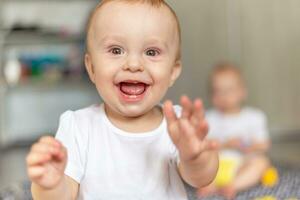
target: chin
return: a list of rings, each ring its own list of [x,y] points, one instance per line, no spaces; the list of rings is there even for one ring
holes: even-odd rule
[[[120,114],[124,116],[125,117],[133,117],[131,118],[139,117],[145,114],[150,111],[153,107],[152,105],[152,107],[148,107],[146,108],[145,106],[141,105],[125,105],[124,107],[123,105],[121,109],[119,109]]]

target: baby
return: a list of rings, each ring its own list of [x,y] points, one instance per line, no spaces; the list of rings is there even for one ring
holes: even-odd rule
[[[217,193],[220,193],[229,199],[234,198],[237,192],[244,190],[259,183],[262,175],[269,165],[269,161],[265,154],[269,148],[270,145],[265,115],[259,110],[248,107],[244,107],[243,103],[246,98],[246,91],[243,79],[241,73],[233,64],[227,63],[221,63],[215,67],[211,77],[212,102],[215,108],[207,113],[207,118],[210,128],[209,137],[214,139],[219,140],[221,149],[220,154],[221,163],[222,165],[222,158],[231,157],[241,161],[234,176],[232,181],[220,188],[217,188],[215,182],[208,186],[199,190],[200,196],[206,196]],[[222,167],[220,164],[220,170]]]
[[[60,117],[60,124],[55,138],[49,137],[43,137],[33,145],[27,157],[28,174],[32,182],[32,194],[34,199],[51,200],[85,199],[120,200],[150,199],[154,200],[186,200],[187,196],[182,180],[197,188],[208,185],[215,177],[218,166],[218,155],[216,151],[217,145],[214,141],[206,139],[208,129],[201,100],[197,99],[193,103],[186,95],[181,98],[182,109],[168,101],[161,105],[160,101],[181,73],[180,36],[179,22],[174,11],[162,0],[103,0],[95,9],[90,18],[87,29],[87,51],[85,57],[85,64],[90,78],[104,102],[102,105],[95,105],[76,111],[67,111]]]

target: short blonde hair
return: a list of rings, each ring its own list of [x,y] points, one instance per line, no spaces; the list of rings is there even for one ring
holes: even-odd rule
[[[89,16],[86,27],[86,50],[88,51],[89,46],[88,42],[88,38],[91,25],[94,17],[97,11],[107,3],[115,1],[130,3],[134,4],[135,3],[148,4],[154,7],[166,6],[174,17],[176,22],[179,40],[179,43],[177,55],[177,59],[180,59],[181,57],[181,29],[179,20],[175,12],[172,8],[172,7],[167,4],[164,0],[102,0],[94,9]]]
[[[223,62],[219,62],[221,63],[216,64],[212,72],[212,75],[211,73],[212,78],[217,75],[224,73],[232,73],[236,75],[240,78],[243,79],[242,76],[241,70],[237,67],[237,65],[231,62],[225,61]]]

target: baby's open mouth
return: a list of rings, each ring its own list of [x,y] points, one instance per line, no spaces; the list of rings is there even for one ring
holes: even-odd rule
[[[124,82],[120,82],[118,85],[121,92],[126,95],[133,96],[131,95],[136,96],[144,94],[149,86],[148,84],[142,82],[130,81],[126,81]]]

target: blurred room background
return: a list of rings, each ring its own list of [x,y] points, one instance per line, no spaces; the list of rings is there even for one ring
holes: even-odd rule
[[[273,142],[273,146],[270,154],[274,161],[300,168],[300,32],[300,0],[295,0],[167,0],[177,12],[181,22],[183,38],[183,61],[184,67],[182,76],[173,88],[169,91],[167,98],[177,101],[182,94],[186,94],[194,98],[199,96],[204,100],[206,107],[210,107],[208,91],[208,76],[214,64],[223,60],[233,61],[238,64],[246,78],[249,93],[248,104],[259,108],[266,112],[269,120],[269,128]],[[0,146],[1,150],[0,159],[0,189],[15,182],[26,180],[25,156],[31,143],[44,134],[55,134],[60,114],[69,109],[73,110],[96,103],[101,101],[96,91],[88,79],[83,66],[84,40],[84,29],[87,17],[90,11],[99,1],[93,0],[0,0]]]

